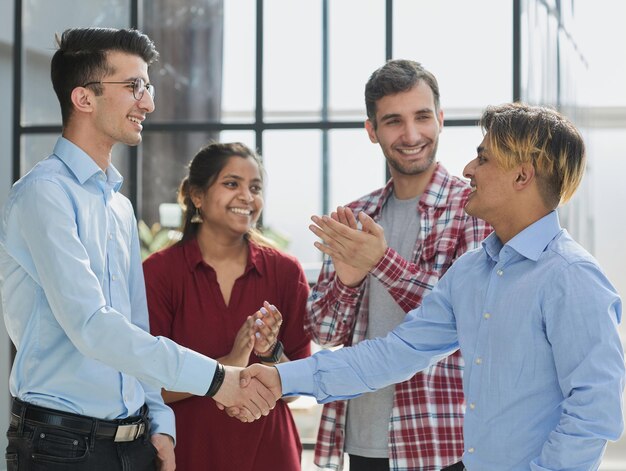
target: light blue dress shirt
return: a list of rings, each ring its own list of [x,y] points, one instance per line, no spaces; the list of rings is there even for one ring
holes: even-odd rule
[[[334,352],[324,351],[307,359],[277,365],[285,394],[312,395],[322,402],[348,398],[404,380],[460,347],[465,360],[464,387],[467,408],[464,426],[465,447],[463,461],[469,471],[520,471],[535,470],[587,471],[598,469],[607,440],[618,440],[623,428],[621,397],[624,385],[624,356],[617,328],[621,315],[621,300],[593,258],[560,227],[556,212],[552,212],[524,230],[503,246],[494,233],[485,240],[482,248],[467,253],[454,263],[419,309],[409,312],[404,322],[383,339],[376,339]]]
[[[59,138],[52,155],[39,163],[13,186],[0,218],[0,282],[5,324],[17,351],[10,378],[10,394],[26,402],[59,410],[106,419],[124,418],[135,414],[144,403],[149,405],[154,432],[175,435],[173,412],[162,401],[159,388],[201,394],[207,391],[216,367],[215,361],[180,346],[165,338],[149,335],[148,315],[136,222],[130,201],[119,193],[123,178],[112,165],[104,173],[88,155],[67,139]]]

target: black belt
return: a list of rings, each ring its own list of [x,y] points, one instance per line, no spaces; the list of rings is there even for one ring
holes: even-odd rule
[[[148,432],[147,421],[145,415],[133,417],[117,421],[102,420],[85,416],[62,412],[29,404],[19,400],[13,399],[10,425],[17,427],[23,417],[24,421],[29,423],[56,427],[90,435],[94,430],[97,438],[112,439],[116,442],[124,442],[133,441],[141,437]]]

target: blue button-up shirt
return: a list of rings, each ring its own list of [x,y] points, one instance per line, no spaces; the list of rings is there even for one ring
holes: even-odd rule
[[[284,393],[313,395],[321,402],[347,398],[404,380],[460,347],[465,360],[464,386],[467,408],[464,426],[465,446],[463,460],[468,471],[504,471],[551,470],[586,471],[598,469],[607,440],[618,440],[623,428],[621,399],[624,385],[624,356],[617,328],[621,315],[620,298],[593,258],[560,227],[556,212],[552,212],[518,234],[504,246],[494,233],[483,242],[483,248],[465,254],[451,267],[419,309],[409,312],[404,322],[387,336],[333,352],[324,351],[308,359],[278,365]]]
[[[145,401],[150,409],[154,433],[175,434],[173,413],[161,400],[160,388],[202,394],[207,391],[215,370],[215,362],[166,339],[149,335],[148,315],[136,222],[130,201],[119,193],[123,178],[111,164],[104,173],[89,156],[67,139],[59,138],[52,155],[38,164],[13,186],[0,218],[0,281],[5,323],[17,351],[10,379],[10,394],[26,402],[46,407],[105,419],[124,418],[135,414]]]

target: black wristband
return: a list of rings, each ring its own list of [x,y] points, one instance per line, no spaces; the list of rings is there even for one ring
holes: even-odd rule
[[[225,369],[223,365],[217,362],[216,368],[213,379],[207,392],[204,396],[212,397],[216,394],[222,385],[224,381],[225,377]]]

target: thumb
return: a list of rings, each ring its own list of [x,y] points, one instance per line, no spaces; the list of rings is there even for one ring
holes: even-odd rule
[[[250,371],[249,372],[250,367],[241,370],[240,375],[240,387],[242,388],[246,388],[249,384],[252,378],[252,375]]]
[[[383,229],[369,216],[365,212],[361,211],[358,215],[359,221],[361,222],[363,231],[371,234],[378,235],[379,229]]]

